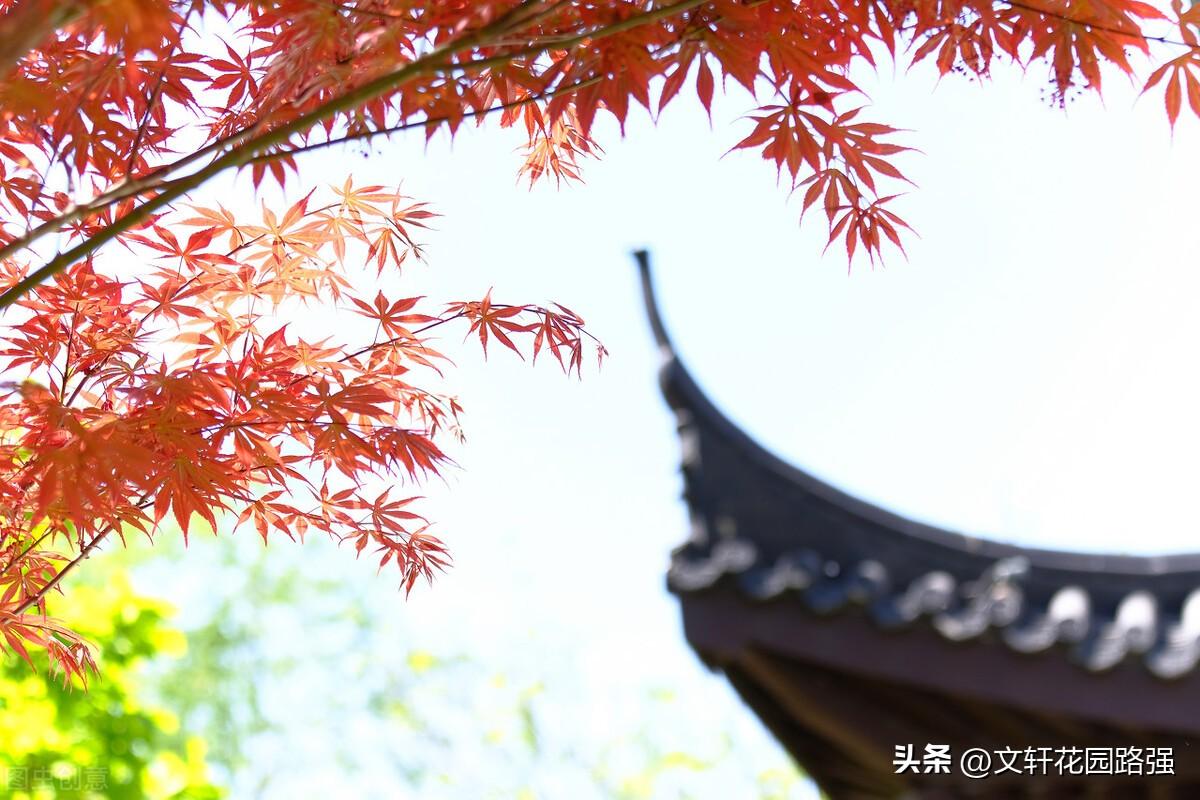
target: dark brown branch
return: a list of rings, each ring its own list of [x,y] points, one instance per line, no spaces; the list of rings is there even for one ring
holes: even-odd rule
[[[258,136],[231,145],[227,151],[196,172],[149,189],[159,193],[85,241],[51,259],[0,295],[0,309],[10,306],[28,290],[90,254],[106,243],[148,219],[151,215],[226,170],[242,166],[271,148],[287,141],[292,135],[309,129],[336,114],[353,109],[417,77],[430,74],[474,71],[508,63],[515,59],[540,55],[552,49],[564,49],[586,41],[608,37],[679,14],[702,4],[708,0],[679,0],[673,3],[631,18],[579,34],[553,44],[537,43],[513,52],[461,62],[454,60],[456,54],[489,44],[492,37],[503,36],[509,32],[512,16],[527,6],[519,6],[500,19],[450,42],[405,66],[370,81]],[[22,249],[39,237],[27,233],[16,249]],[[43,228],[58,223],[51,229],[56,230],[66,223],[50,220]],[[0,250],[0,258],[8,255],[13,249],[11,245]]]
[[[604,77],[599,75],[548,91],[478,110],[467,112],[458,117],[445,116],[428,118],[385,128],[362,131],[350,134],[337,138],[263,154],[252,159],[248,163],[265,163],[280,159],[379,136],[388,136],[396,133],[439,125],[454,119],[475,119],[550,99],[577,91],[600,82]]]
[[[97,533],[89,543],[49,581],[36,592],[25,599],[10,612],[14,617],[22,614],[27,610],[38,603],[74,569],[94,551],[104,539],[114,531],[114,527],[110,525]],[[149,505],[149,493],[143,494],[134,507],[143,508]]]

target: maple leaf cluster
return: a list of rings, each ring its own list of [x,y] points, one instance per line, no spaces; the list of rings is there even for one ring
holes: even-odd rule
[[[258,182],[269,174],[283,183],[304,154],[411,129],[456,131],[467,119],[523,126],[529,137],[524,173],[531,178],[577,179],[580,160],[601,152],[591,136],[597,115],[610,115],[623,126],[632,106],[659,115],[690,82],[707,108],[717,88],[741,87],[754,104],[753,130],[734,147],[759,150],[805,192],[805,208],[821,202],[832,236],[875,257],[907,227],[890,209],[903,178],[893,159],[907,148],[893,143],[894,128],[863,119],[853,65],[872,65],[884,53],[984,76],[999,56],[1023,66],[1044,61],[1059,97],[1074,87],[1100,88],[1103,63],[1132,74],[1131,56],[1159,43],[1173,56],[1148,76],[1147,89],[1164,82],[1167,111],[1174,123],[1185,95],[1193,109],[1200,108],[1200,51],[1196,38],[1197,11],[1176,1],[1160,8],[1138,0],[618,0],[582,3],[563,0],[105,0],[0,0],[0,70],[0,207],[4,209],[5,258],[26,254],[29,245],[67,228],[80,239],[31,273],[19,290],[50,276],[227,170],[250,168]]]
[[[0,351],[0,581],[0,633],[6,646],[27,657],[29,645],[45,648],[67,675],[83,676],[93,665],[89,647],[46,613],[47,593],[104,542],[138,533],[152,538],[166,521],[178,527],[186,540],[197,518],[215,530],[223,514],[267,537],[301,538],[313,530],[377,554],[379,566],[396,565],[406,591],[448,564],[447,550],[413,506],[416,497],[404,491],[448,466],[443,440],[458,433],[459,402],[428,386],[446,360],[430,340],[436,329],[457,322],[483,343],[496,341],[518,353],[527,342],[534,358],[546,351],[568,372],[582,370],[585,346],[604,353],[570,309],[500,304],[490,298],[433,308],[421,297],[358,296],[354,275],[392,273],[420,251],[412,236],[433,215],[425,206],[378,186],[355,187],[348,181],[325,203],[315,204],[311,193],[278,216],[265,206],[260,221],[238,223],[226,208],[194,208],[174,219],[160,218],[123,237],[148,268],[127,281],[112,277],[87,258],[23,295],[10,311]],[[290,302],[364,317],[375,336],[359,343],[307,338],[276,322]],[[4,287],[21,277],[10,272]]]
[[[0,403],[0,631],[5,648],[45,647],[73,675],[88,668],[87,647],[44,615],[46,594],[104,539],[173,519],[186,533],[195,515],[214,526],[223,512],[260,531],[298,535],[314,527],[401,566],[406,586],[445,562],[445,551],[403,496],[364,494],[364,479],[387,474],[415,480],[447,464],[438,438],[453,427],[458,403],[414,382],[444,362],[425,334],[454,320],[482,343],[549,354],[567,370],[579,371],[587,336],[578,315],[562,306],[501,305],[489,297],[430,310],[422,299],[356,291],[348,263],[390,272],[421,253],[411,236],[429,217],[426,208],[377,187],[342,187],[328,203],[301,202],[251,223],[222,208],[185,208],[191,195],[219,175],[240,170],[289,186],[309,155],[410,130],[454,133],[467,122],[518,126],[529,136],[521,173],[532,181],[578,179],[583,161],[602,152],[593,135],[602,116],[623,125],[637,106],[656,118],[689,87],[710,112],[716,91],[740,91],[750,101],[749,128],[733,148],[759,152],[828,225],[829,240],[875,261],[887,246],[901,247],[907,226],[894,209],[904,179],[895,128],[868,119],[854,69],[887,57],[985,77],[996,60],[1047,67],[1056,96],[1101,87],[1104,65],[1130,75],[1147,68],[1146,90],[1161,87],[1168,118],[1174,125],[1185,102],[1200,115],[1200,10],[1134,0],[98,0],[0,0],[0,309],[4,309],[3,399]],[[267,310],[289,302],[334,303],[374,322],[380,337],[368,344],[332,343],[269,327]],[[118,262],[96,254],[122,245],[132,257]]]

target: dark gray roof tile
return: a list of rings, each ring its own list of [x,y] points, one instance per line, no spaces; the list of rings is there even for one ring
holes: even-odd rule
[[[820,576],[823,564],[819,556],[813,550],[804,550],[778,558],[772,565],[751,569],[744,573],[739,581],[741,588],[749,595],[761,600],[772,599],[786,592],[806,589]]]
[[[1010,647],[1020,652],[1030,653],[1043,651],[1060,642],[1078,642],[1085,636],[1090,622],[1090,604],[1086,590],[1076,586],[1067,586],[1056,591],[1043,612],[1032,614],[1026,622],[1012,625],[1004,630],[1002,638]]]
[[[923,575],[913,581],[902,591],[891,597],[876,603],[873,607],[873,616],[876,622],[886,628],[898,627],[912,623],[924,615],[942,612],[949,608],[953,601],[956,589],[956,582],[950,574],[940,571],[934,571]]]

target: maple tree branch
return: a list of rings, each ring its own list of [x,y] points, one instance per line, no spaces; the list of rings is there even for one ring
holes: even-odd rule
[[[112,532],[113,528],[109,527],[97,534],[80,552],[76,557],[69,562],[49,581],[35,592],[27,597],[13,609],[9,613],[15,616],[21,615],[31,607],[40,602],[45,595],[56,586],[83,560],[87,558],[90,554],[108,534]]]
[[[274,420],[246,421],[227,423],[216,423],[189,431],[194,434],[234,429],[271,423],[280,424],[329,425],[336,424],[348,425],[365,430],[403,430],[414,433],[411,429],[394,426],[381,425],[371,427],[331,421],[309,419],[307,420]],[[365,353],[406,341],[419,342],[418,335],[440,326],[468,316],[464,310],[449,316],[435,320],[409,333],[393,337],[383,341],[374,343],[342,356],[338,361],[343,363]],[[526,311],[541,312],[541,308],[525,306],[516,307],[506,304],[494,304],[494,308],[502,309],[519,308]],[[312,375],[299,375],[286,385],[290,387]],[[592,333],[581,327],[578,331],[598,343],[600,342]]]
[[[274,151],[257,156],[246,163],[250,164],[266,163],[286,157],[302,154],[356,141],[432,126],[436,126],[455,118],[449,114],[438,117],[429,117],[422,120],[405,123],[385,128],[362,131],[350,134],[337,138],[300,146],[285,150]],[[597,75],[571,84],[558,87],[552,90],[528,96],[520,99],[498,104],[484,109],[470,111],[461,115],[461,119],[473,119],[547,100],[574,92],[600,82],[604,76]]]
[[[1167,37],[1148,35],[1138,30],[1130,31],[1121,29],[1101,23],[1087,21],[1064,14],[1024,3],[1019,0],[996,0],[1010,7],[1036,14],[1070,24],[1085,26],[1096,30],[1123,36],[1137,40],[1148,41],[1175,46],[1180,46],[1195,50],[1200,50],[1200,45]]]
[[[173,300],[202,276],[197,273],[175,289],[171,297],[161,300],[143,314],[134,327],[133,333],[135,337],[140,335],[142,327],[148,319],[161,309],[166,301]],[[66,408],[72,405],[86,385],[88,381],[104,367],[114,355],[116,350],[104,356],[101,360],[84,372],[81,380],[77,385],[71,395],[63,404]],[[261,234],[243,242],[225,253],[226,258],[230,257],[239,251],[261,240],[267,234]],[[64,379],[63,394],[66,387]],[[74,327],[70,333],[74,335]]]
[[[30,211],[30,221],[38,207],[45,208],[49,212],[44,194],[50,173],[56,161],[66,169],[66,164],[60,157],[62,140],[55,141],[51,133],[44,132],[43,136],[51,146],[51,151],[47,154],[45,171],[39,175],[38,195],[34,204]],[[106,71],[119,60],[119,55],[113,54],[100,69],[98,69],[85,86],[83,91],[77,93],[76,101],[69,116],[73,117],[79,113],[83,105],[86,96],[103,77]]]
[[[38,603],[74,569],[93,552],[106,537],[114,531],[114,526],[110,524],[95,535],[93,539],[81,549],[79,553],[60,570],[44,585],[36,592],[26,598],[13,609],[9,613],[15,617],[22,614],[31,607]],[[148,491],[134,505],[135,509],[148,507],[150,495]]]
[[[262,124],[261,118],[245,128],[216,140],[169,164],[163,165],[138,178],[122,180],[91,201],[70,209],[0,247],[0,258],[6,258],[29,246],[38,239],[61,230],[63,226],[96,213],[122,200],[163,188],[166,184],[161,179],[226,146],[235,148]],[[702,4],[707,0],[683,0],[590,32],[582,33],[563,39],[543,39],[523,50],[463,64],[452,64],[450,71],[491,66],[524,56],[543,53],[548,49],[560,49],[588,40],[612,35],[680,13]],[[1161,36],[1152,36],[1085,21],[1016,0],[997,0],[1009,6],[1072,24],[1084,25],[1118,35],[1200,50],[1200,45]],[[226,168],[281,158],[292,153],[328,146],[325,142],[277,154],[257,154],[241,164],[225,164]],[[303,115],[304,123],[319,121],[343,109],[338,97],[316,110],[322,117],[312,120]],[[529,19],[517,19],[518,23],[525,24],[549,14],[564,3],[559,0],[539,10]],[[411,129],[431,122],[427,120],[383,129],[379,133]],[[517,12],[532,4],[524,3],[496,22],[512,22]],[[7,292],[0,296],[0,309],[11,304],[13,297]],[[400,79],[406,68],[385,75],[384,80]],[[63,267],[55,260],[53,269],[38,274],[44,278]],[[366,13],[365,9],[342,7],[352,13]],[[369,137],[372,133],[355,134],[348,139]],[[260,151],[272,145],[264,142],[254,148]],[[36,0],[28,0],[21,8],[34,6]],[[288,124],[285,136],[297,131]],[[436,52],[407,66],[421,63]],[[19,285],[22,293],[30,285]],[[467,116],[478,116],[478,112],[472,112]]]
[[[167,69],[165,65],[159,72],[140,121],[130,148],[130,153],[127,164],[126,173],[132,173],[136,165],[138,153],[147,128],[153,115],[154,107],[161,95],[165,80]],[[188,14],[190,18],[191,9]],[[187,20],[185,16],[185,25]]]
[[[340,4],[334,0],[309,0],[312,4],[342,12],[346,12],[348,16],[354,14],[362,15],[380,19],[395,20],[401,20],[413,23],[417,19],[410,14],[392,13]]]
[[[64,2],[60,0],[24,0],[6,11],[0,24],[0,73],[6,73],[22,58],[41,43],[51,33],[80,16],[86,8],[81,2]]]
[[[4,566],[0,571],[0,575],[7,574],[13,566],[19,562],[51,534],[51,530],[46,530],[35,540],[27,545],[20,553],[13,556]]]
[[[416,341],[416,336],[436,327],[466,316],[465,312],[461,311],[448,317],[442,318],[412,331],[410,335],[403,335],[391,338],[382,342],[377,342],[341,357],[338,362],[344,362],[363,354],[380,348],[393,345],[409,339]]]
[[[73,206],[53,218],[0,246],[0,259],[9,257],[33,244],[37,240],[60,230],[66,225],[85,218],[123,200],[163,188],[166,177],[223,148],[236,146],[240,140],[250,136],[263,123],[260,118],[247,127],[219,138],[168,164],[162,165],[137,178],[126,178],[119,181],[91,200],[81,205]],[[526,23],[537,19],[562,5],[566,0],[557,0],[530,20],[521,20]],[[410,125],[398,126],[396,130],[418,127],[423,123],[415,123]],[[0,302],[0,308],[4,308],[5,303]]]
[[[415,330],[409,335],[396,336],[384,341],[375,343],[343,356],[339,361],[344,362],[370,351],[409,340],[420,341],[415,339],[417,335],[439,326],[468,316],[466,311],[460,311],[452,315],[437,320]],[[504,309],[519,308],[524,311],[536,313],[541,313],[546,310],[533,306],[515,306],[497,303],[492,305],[493,308]],[[579,327],[579,332],[591,338],[594,342],[599,343],[599,339],[583,327]]]
[[[287,140],[292,134],[306,129],[341,111],[356,107],[400,83],[429,71],[430,64],[465,47],[472,47],[482,33],[453,42],[399,69],[374,80],[247,142],[235,146],[195,173],[155,187],[161,192],[74,247],[57,255],[41,267],[26,276],[0,295],[0,309],[7,307],[28,290],[150,217],[157,210],[228,169],[244,165],[248,160],[262,150]],[[17,249],[22,249],[38,238],[61,228],[65,221],[65,216],[50,221],[21,239]],[[0,258],[7,256],[13,247],[12,243],[0,250]],[[98,210],[93,202],[88,210],[72,212],[85,216],[91,211]]]
[[[512,12],[474,32],[455,39],[398,69],[368,81],[360,86],[251,139],[236,144],[198,171],[157,187],[159,193],[77,245],[59,254],[0,294],[0,309],[10,306],[24,293],[147,219],[155,212],[227,170],[242,166],[269,148],[287,141],[290,136],[308,129],[336,114],[356,108],[414,78],[429,74],[471,71],[505,64],[517,58],[542,54],[550,50],[567,48],[586,41],[608,37],[680,14],[709,0],[678,0],[672,4],[553,43],[536,43],[522,50],[461,62],[452,60],[457,53],[486,45],[489,36],[506,34]],[[20,248],[27,246],[36,238],[27,234]],[[8,255],[9,247],[0,249],[0,258]]]
[[[29,247],[37,240],[57,232],[70,223],[84,219],[121,201],[157,190],[169,184],[165,179],[175,172],[250,134],[261,124],[259,120],[241,130],[222,137],[168,164],[157,167],[137,178],[126,178],[116,182],[100,194],[83,204],[70,206],[59,214],[6,243],[0,250],[0,259],[5,259]]]
[[[422,430],[395,425],[369,425],[360,423],[340,422],[332,420],[297,419],[261,419],[259,420],[246,420],[216,423],[192,429],[188,433],[194,434],[227,431],[266,425],[336,425],[353,428],[362,431],[403,431],[407,433],[424,434]]]

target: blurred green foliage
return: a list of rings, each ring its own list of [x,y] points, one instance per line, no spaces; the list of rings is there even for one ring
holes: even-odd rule
[[[160,602],[136,595],[126,579],[110,574],[105,581],[75,586],[65,596],[53,597],[51,613],[71,623],[99,648],[101,675],[92,677],[86,690],[81,686],[64,686],[60,676],[50,674],[45,654],[34,654],[35,671],[12,653],[0,665],[0,796],[20,800],[216,800],[226,795],[209,781],[203,740],[180,731],[177,717],[163,708],[143,702],[145,667],[154,656],[181,656],[187,647],[184,635],[166,623],[172,609]]]
[[[41,661],[36,675],[14,656],[0,671],[0,797],[15,800],[270,800],[303,797],[469,800],[707,800],[715,786],[743,786],[737,796],[759,800],[791,800],[813,794],[783,754],[757,751],[730,728],[694,726],[692,710],[704,700],[672,687],[631,686],[621,696],[625,714],[613,717],[570,672],[546,657],[526,661],[515,653],[491,660],[444,642],[429,649],[395,612],[395,597],[373,603],[350,579],[326,575],[320,547],[263,549],[256,541],[222,537],[193,543],[187,552],[169,540],[154,547],[112,551],[95,560],[51,611],[76,626],[100,647],[102,675],[87,688],[64,689]],[[171,607],[148,597],[163,591],[185,611],[170,624]]]
[[[717,746],[698,751],[680,749],[678,733],[662,723],[678,716],[686,699],[667,688],[642,688],[640,702],[643,723],[635,727],[606,732],[599,747],[562,746],[563,729],[547,731],[547,716],[561,716],[561,697],[549,691],[544,680],[516,681],[469,656],[440,657],[426,650],[411,651],[406,658],[407,671],[397,671],[372,701],[377,714],[392,718],[398,737],[407,733],[437,745],[443,751],[418,750],[414,759],[400,754],[401,766],[415,797],[463,796],[476,791],[480,797],[525,800],[555,800],[540,781],[547,773],[585,777],[591,796],[615,800],[710,800],[714,796],[707,780],[743,755],[727,732],[716,731]],[[806,790],[803,774],[788,761],[782,760],[754,775],[741,796],[750,800],[793,800]],[[475,771],[440,770],[433,767],[457,763],[448,754],[469,752],[476,744],[497,765],[504,765],[504,772],[486,769],[492,786],[481,786]],[[442,710],[452,703],[477,723],[473,731],[459,730]]]
[[[558,800],[709,800],[715,786],[741,786],[737,796],[755,800],[790,800],[814,794],[779,748],[760,753],[723,719],[715,727],[693,730],[696,705],[707,701],[675,687],[628,686],[625,713],[612,718],[589,686],[579,684],[566,662],[550,657],[525,658],[517,651],[485,658],[465,647],[421,633],[391,586],[353,578],[370,569],[342,559],[327,542],[313,541],[300,548],[282,542],[265,549],[257,539],[194,539],[183,561],[169,565],[171,545],[137,567],[163,570],[159,582],[181,592],[180,605],[194,612],[186,626],[189,653],[158,673],[153,688],[160,703],[178,714],[185,728],[210,742],[209,763],[238,800],[328,796],[396,800]],[[204,576],[187,592],[179,579],[184,570]]]

